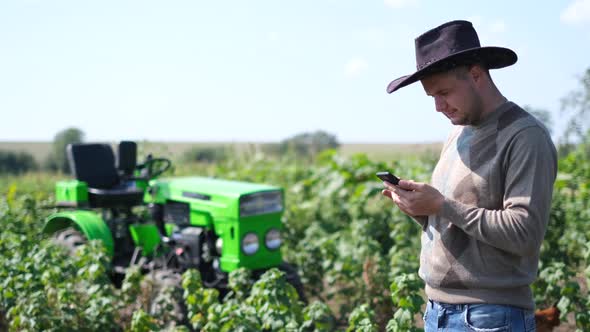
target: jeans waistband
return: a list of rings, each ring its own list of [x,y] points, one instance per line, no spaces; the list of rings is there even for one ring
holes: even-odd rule
[[[473,304],[466,303],[460,304],[455,304],[440,302],[428,299],[427,306],[429,306],[432,308],[437,308],[444,309],[452,311],[461,311],[466,310],[468,306]],[[519,310],[525,312],[530,312],[530,310],[525,309],[509,305],[502,305],[502,306],[516,310]]]
[[[453,304],[434,301],[429,299],[427,305],[430,305],[431,308],[442,309],[444,309],[448,311],[453,311],[460,312],[464,311],[467,307],[468,304]]]

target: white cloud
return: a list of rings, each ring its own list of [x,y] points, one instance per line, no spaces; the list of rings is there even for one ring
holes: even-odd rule
[[[417,4],[418,0],[384,0],[385,5],[395,9],[398,9],[406,7]]]
[[[590,0],[575,0],[567,6],[562,12],[560,18],[562,22],[570,24],[578,24],[588,22],[590,22]]]
[[[368,64],[364,59],[360,58],[354,58],[350,60],[349,60],[347,64],[345,66],[345,73],[347,77],[356,77],[368,68]]]

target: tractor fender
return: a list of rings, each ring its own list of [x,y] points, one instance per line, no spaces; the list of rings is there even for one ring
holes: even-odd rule
[[[43,233],[48,234],[52,234],[68,227],[74,227],[81,231],[85,235],[88,240],[99,240],[103,242],[107,250],[108,255],[112,258],[114,254],[114,243],[111,231],[100,215],[92,211],[84,210],[77,210],[73,211],[69,211],[59,212],[51,215],[46,219]]]

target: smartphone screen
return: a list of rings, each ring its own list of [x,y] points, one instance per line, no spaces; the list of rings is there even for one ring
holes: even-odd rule
[[[376,172],[376,176],[380,178],[381,180],[386,181],[394,185],[398,185],[399,183],[399,178],[387,171]]]

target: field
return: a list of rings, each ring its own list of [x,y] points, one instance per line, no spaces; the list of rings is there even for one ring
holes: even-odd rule
[[[113,287],[108,280],[108,265],[101,244],[92,242],[73,258],[54,246],[40,232],[43,218],[55,210],[47,207],[53,203],[53,183],[64,175],[41,173],[27,174],[17,177],[0,176],[0,228],[0,249],[3,254],[0,258],[0,330],[118,330],[141,331],[157,330],[248,331],[421,331],[421,318],[424,308],[423,281],[417,276],[420,228],[410,219],[380,196],[381,184],[374,176],[375,171],[385,169],[403,170],[403,177],[428,182],[440,145],[434,144],[417,146],[346,144],[337,151],[324,152],[312,160],[284,156],[271,158],[260,155],[256,144],[240,145],[242,153],[217,164],[178,164],[170,175],[178,176],[195,174],[274,184],[285,188],[286,201],[284,241],[282,251],[285,260],[296,264],[310,302],[301,304],[292,288],[277,271],[272,270],[253,283],[249,280],[247,271],[240,270],[229,277],[233,292],[226,298],[218,299],[216,291],[202,287],[198,273],[190,270],[183,275],[182,289],[163,298],[158,310],[153,310],[153,281],[136,271],[129,271],[121,289]],[[534,285],[535,300],[539,309],[555,305],[561,312],[561,331],[590,330],[589,300],[587,287],[590,276],[590,225],[590,162],[586,146],[582,145],[560,161],[560,173],[556,185],[549,228],[542,248],[538,278]],[[177,157],[188,147],[188,143],[161,144],[149,143],[140,148]],[[174,301],[183,301],[187,309],[187,320],[178,321],[174,315]],[[38,143],[29,143],[28,148],[36,150],[36,157],[43,158],[43,150]]]
[[[391,158],[397,158],[405,156],[426,153],[431,153],[438,154],[442,145],[441,143],[418,143],[414,144],[392,143],[343,143],[339,149],[339,153],[345,156],[349,156],[356,153],[363,153],[373,160],[381,160],[385,161]],[[143,141],[142,144],[145,149],[159,155],[174,159],[178,159],[185,152],[190,148],[195,147],[228,147],[234,150],[242,152],[249,151],[260,151],[265,143],[255,142],[250,143],[240,142],[153,142]],[[46,159],[51,151],[51,142],[5,142],[0,142],[0,150],[15,151],[24,151],[33,155],[37,162],[41,162]]]

